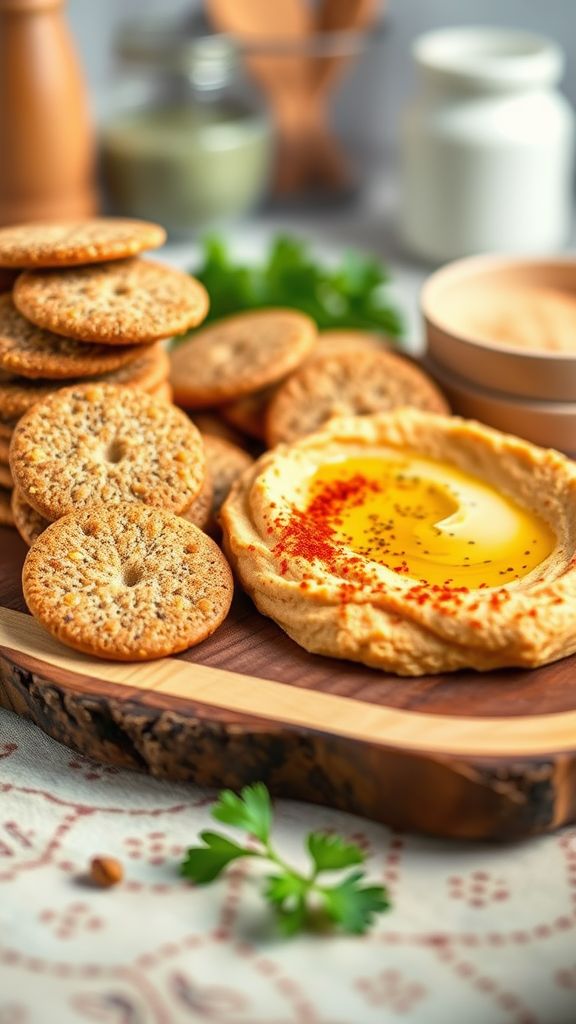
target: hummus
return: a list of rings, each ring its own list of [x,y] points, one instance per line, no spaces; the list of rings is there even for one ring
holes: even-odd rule
[[[240,580],[260,611],[274,619],[292,638],[309,651],[353,660],[401,675],[436,673],[470,667],[481,670],[507,666],[538,666],[576,652],[576,465],[554,451],[544,450],[474,422],[404,409],[390,413],[334,420],[323,431],[267,453],[236,483],[221,512],[226,548]]]

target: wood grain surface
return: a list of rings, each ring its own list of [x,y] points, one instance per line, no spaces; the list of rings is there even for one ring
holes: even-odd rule
[[[405,827],[452,836],[504,838],[548,830],[576,818],[576,657],[532,672],[517,670],[484,674],[470,672],[406,680],[351,664],[306,654],[271,622],[259,615],[245,596],[238,594],[228,621],[212,638],[181,656],[142,666],[121,666],[79,656],[53,641],[29,617],[0,615],[0,704],[31,718],[52,736],[93,757],[207,785],[239,785],[259,777],[275,791],[325,803]],[[25,612],[19,578],[25,547],[12,530],[0,529],[0,607]]]

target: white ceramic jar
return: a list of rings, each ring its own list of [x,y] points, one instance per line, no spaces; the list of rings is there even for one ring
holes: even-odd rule
[[[484,251],[541,252],[554,250],[566,243],[572,220],[574,116],[570,105],[556,87],[562,75],[565,60],[559,47],[548,39],[522,31],[490,28],[458,28],[431,32],[417,39],[412,52],[420,73],[421,91],[404,116],[401,145],[401,234],[411,251],[427,260],[442,261]]]

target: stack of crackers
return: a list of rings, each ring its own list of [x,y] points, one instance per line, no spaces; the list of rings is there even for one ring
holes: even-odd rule
[[[30,548],[23,570],[23,590],[30,611],[57,637],[74,648],[103,657],[124,660],[155,658],[184,649],[206,638],[225,619],[234,592],[231,571],[217,543],[217,513],[235,479],[253,464],[248,449],[287,442],[318,429],[335,415],[371,413],[410,404],[435,413],[448,411],[442,395],[420,370],[364,331],[319,332],[311,318],[292,309],[268,309],[239,314],[194,332],[168,353],[161,342],[199,325],[208,311],[208,295],[194,277],[138,255],[163,243],[164,229],[145,222],[102,218],[76,223],[28,225],[0,230],[0,408],[0,523],[11,519]]]
[[[227,434],[230,427],[239,432],[236,440],[251,439],[268,448],[294,441],[321,428],[334,416],[371,414],[409,405],[443,415],[449,411],[444,397],[430,378],[408,359],[389,351],[382,339],[361,330],[318,331],[310,317],[293,309],[267,309],[241,313],[201,328],[171,352],[171,382],[176,403],[187,409],[202,429]]]
[[[168,382],[169,361],[161,341],[200,323],[208,310],[208,298],[202,286],[188,275],[163,264],[139,258],[140,252],[160,246],[166,238],[163,227],[142,221],[104,218],[73,223],[32,224],[0,229],[0,522],[9,523],[14,516],[10,508],[13,482],[8,460],[9,444],[17,422],[31,407],[60,388],[85,381],[113,383],[169,398],[171,394]]]
[[[232,572],[218,545],[196,524],[209,518],[213,497],[212,482],[206,500],[206,447],[198,430],[186,414],[158,396],[114,383],[88,382],[59,389],[36,404],[21,417],[11,439],[9,457],[15,484],[13,507],[17,528],[30,547],[23,569],[23,592],[30,611],[54,636],[78,650],[115,660],[147,660],[184,650],[209,636],[226,617],[233,594]]]

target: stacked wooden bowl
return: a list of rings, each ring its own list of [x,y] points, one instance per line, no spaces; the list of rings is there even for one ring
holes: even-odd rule
[[[576,456],[576,260],[572,257],[548,259],[515,259],[489,255],[456,261],[433,274],[425,284],[421,301],[427,336],[426,366],[447,395],[454,411],[546,447],[552,447]]]

